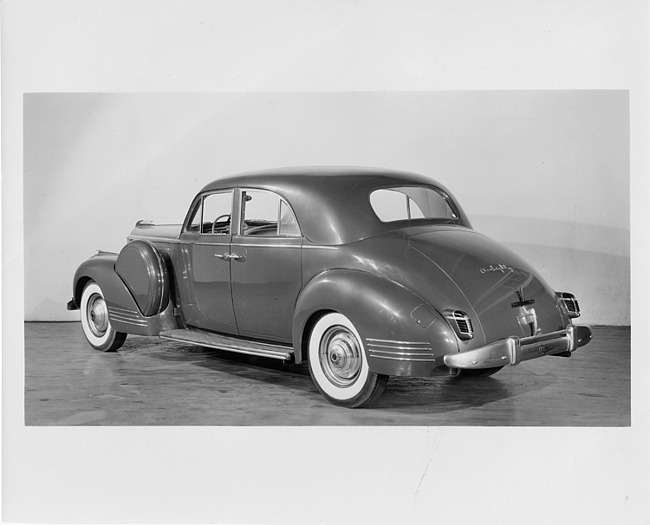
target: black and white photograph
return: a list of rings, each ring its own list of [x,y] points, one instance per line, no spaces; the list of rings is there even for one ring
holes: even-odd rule
[[[629,99],[626,91],[561,91],[555,90],[400,93],[120,94],[26,94],[24,108],[26,287],[26,425],[465,425],[630,426]],[[68,231],[65,246],[53,232]],[[50,253],[58,253],[56,265],[47,263]],[[342,411],[339,406],[369,410]]]
[[[427,523],[648,523],[648,359],[642,340],[646,224],[648,101],[648,27],[644,3],[578,2],[573,5],[498,2],[497,11],[477,2],[213,2],[33,1],[4,3],[2,35],[3,367],[3,520],[15,522]]]

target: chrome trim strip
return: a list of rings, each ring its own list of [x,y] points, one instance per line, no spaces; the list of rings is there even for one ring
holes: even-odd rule
[[[123,323],[143,327],[148,325],[147,321],[143,319],[136,319],[128,318],[117,315],[111,315],[109,312],[109,319]]]
[[[402,356],[419,356],[428,355],[433,356],[433,353],[431,351],[425,352],[411,352],[395,351],[381,350],[377,350],[369,349],[369,353],[374,355],[377,354],[399,355]]]
[[[184,244],[190,245],[211,246],[228,247],[232,243],[228,242],[226,243],[220,242],[199,242],[185,241]]]
[[[338,250],[339,248],[338,246],[322,245],[302,245],[303,248],[308,249],[315,249],[334,250]]]
[[[280,344],[267,343],[251,340],[241,339],[237,337],[207,332],[202,330],[188,329],[178,329],[159,333],[159,336],[164,339],[203,346],[220,350],[236,352],[246,354],[285,360],[290,360],[294,354],[291,346]]]
[[[283,248],[300,248],[303,246],[300,244],[267,244],[261,243],[257,244],[251,243],[238,243],[234,242],[231,244],[231,248],[238,247],[260,247]]]
[[[435,358],[417,358],[395,357],[383,356],[375,355],[374,355],[370,357],[381,359],[385,359],[401,361],[425,362],[435,362]]]
[[[431,348],[429,345],[425,346],[415,347],[417,346],[389,345],[383,345],[372,343],[368,343],[369,349],[375,349],[373,348],[379,349],[383,348],[395,350],[430,350]],[[380,349],[376,351],[381,351]]]
[[[411,345],[425,345],[429,346],[429,342],[407,341],[388,340],[384,339],[366,338],[366,341],[370,344],[374,344],[373,341],[382,343],[397,344],[402,345],[400,344]]]
[[[366,344],[370,358],[385,359],[399,361],[426,362],[434,362],[435,360],[430,343],[425,341],[406,341],[371,338],[366,338]]]
[[[127,315],[133,315],[137,317],[141,317],[141,316],[138,311],[131,310],[109,305],[108,307],[110,311],[108,312],[113,311]]]
[[[128,240],[132,241],[135,240],[141,240],[148,241],[152,243],[180,244],[184,242],[179,239],[173,238],[168,238],[148,236],[142,235],[132,234],[128,236]]]
[[[261,345],[257,348],[255,348],[233,344],[212,343],[203,341],[192,341],[184,338],[180,338],[164,334],[160,334],[161,338],[178,342],[195,344],[206,347],[223,351],[229,351],[249,355],[265,357],[284,360],[290,360],[292,356],[292,352],[265,348]]]
[[[144,327],[148,326],[148,320],[142,316],[139,312],[117,307],[108,306],[109,319],[126,324],[131,324],[129,325]]]
[[[115,310],[109,308],[109,313],[112,315],[124,317],[124,318],[139,319],[143,318],[143,316],[138,314],[134,312],[130,312],[114,311]]]

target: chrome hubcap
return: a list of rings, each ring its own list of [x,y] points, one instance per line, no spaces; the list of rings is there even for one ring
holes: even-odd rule
[[[353,384],[360,373],[362,362],[362,350],[356,337],[346,328],[342,326],[332,326],[324,333],[320,343],[319,354],[321,368],[330,382],[340,387],[347,387]]]
[[[102,337],[107,331],[109,326],[108,313],[105,301],[99,294],[93,294],[90,298],[87,305],[87,317],[89,326],[93,334],[98,337]]]

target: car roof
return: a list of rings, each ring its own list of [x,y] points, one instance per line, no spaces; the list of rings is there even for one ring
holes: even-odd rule
[[[344,244],[379,234],[394,229],[395,225],[381,223],[371,207],[369,196],[372,191],[379,188],[403,185],[423,184],[435,186],[447,193],[454,201],[461,216],[461,222],[469,224],[460,206],[446,189],[433,179],[419,174],[382,168],[317,166],[304,167],[277,168],[237,174],[217,179],[204,187],[201,194],[228,188],[264,189],[275,192],[284,198],[293,209],[305,237],[313,243],[331,245]]]

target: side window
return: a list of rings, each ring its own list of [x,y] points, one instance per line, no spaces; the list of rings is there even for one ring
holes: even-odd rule
[[[297,221],[293,212],[286,202],[281,200],[280,203],[280,212],[279,235],[284,236],[300,236],[301,234]]]
[[[205,195],[196,206],[191,219],[188,225],[187,231],[198,232],[205,234],[230,234],[232,202],[232,191]]]
[[[300,231],[296,219],[291,209],[277,194],[263,190],[244,190],[242,194],[242,235],[269,236],[300,236]]]

